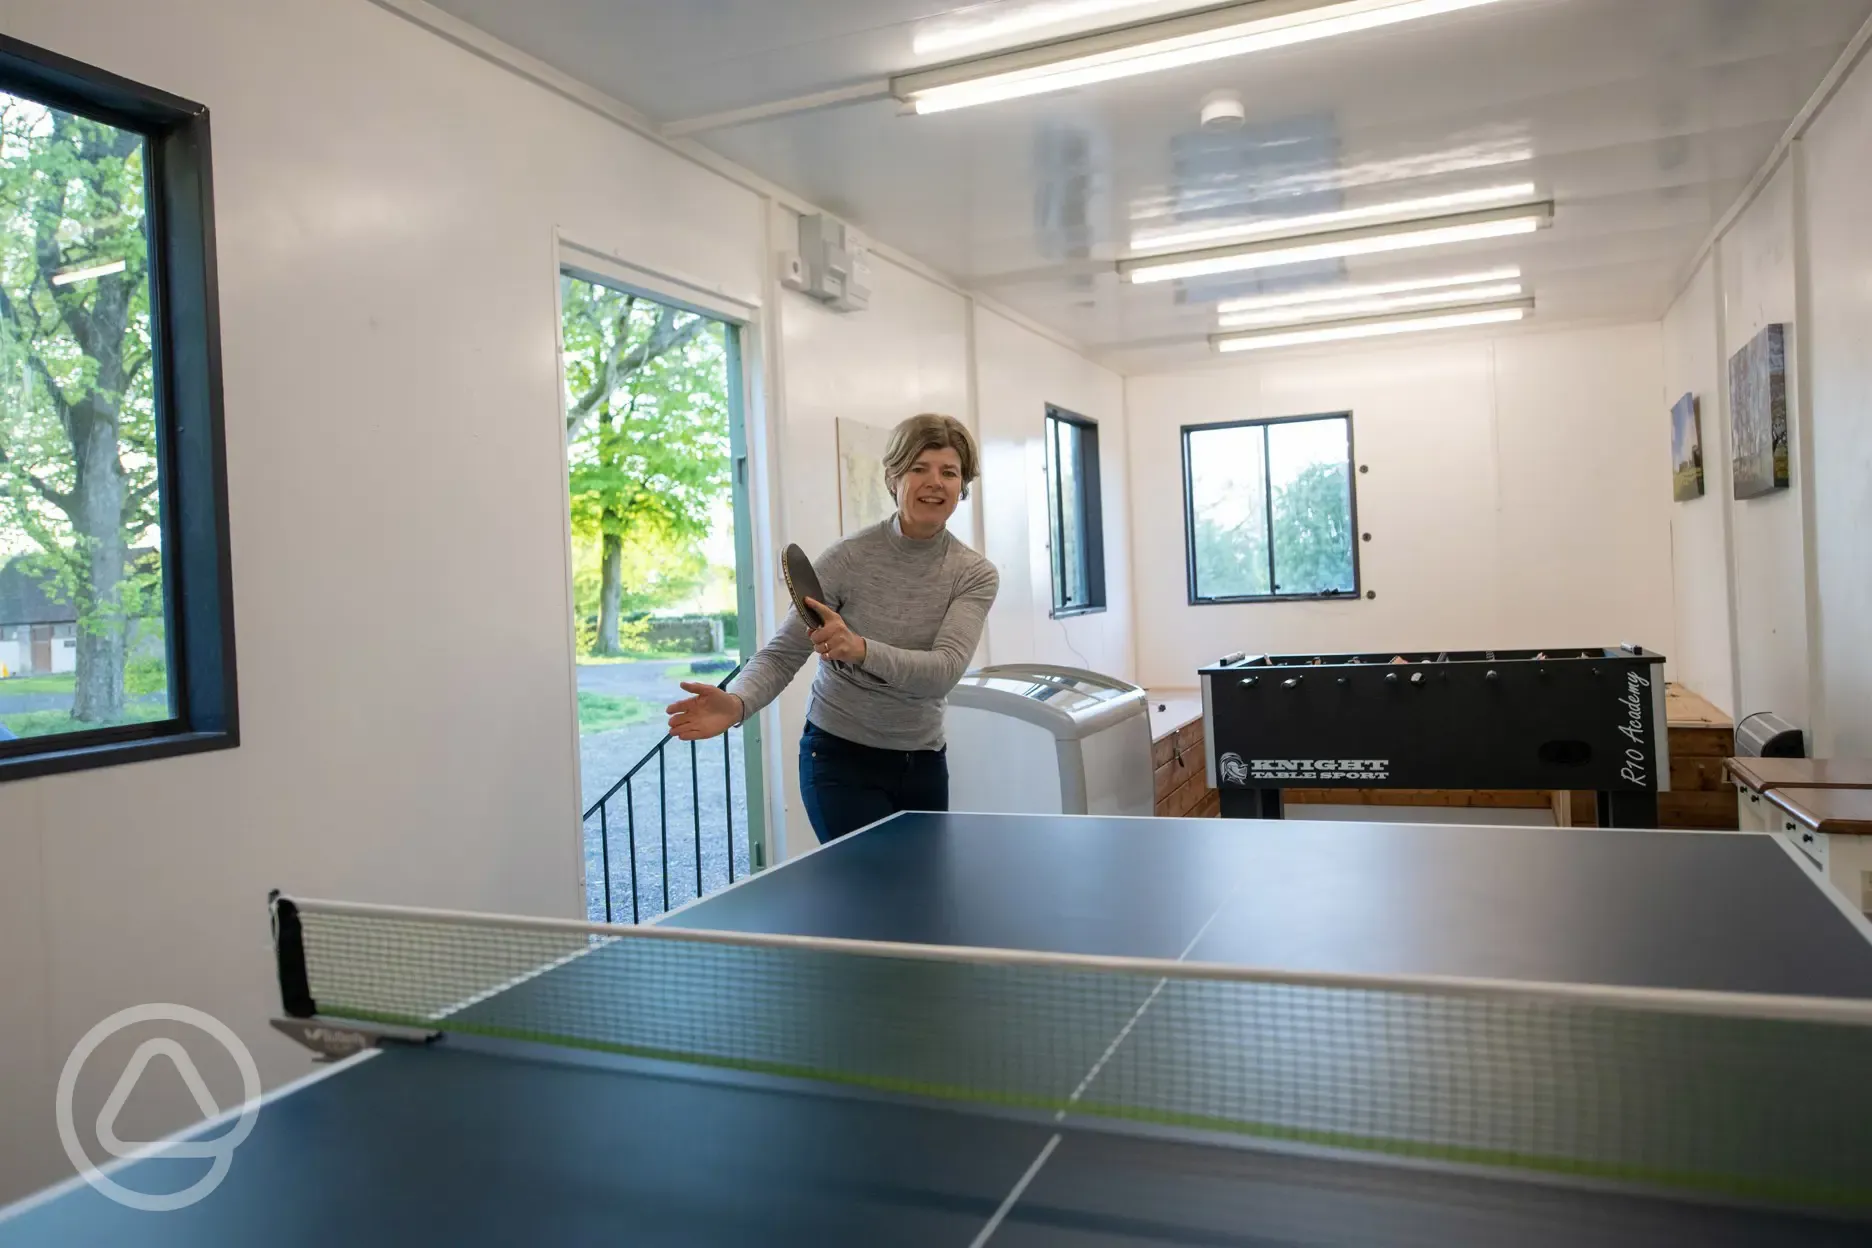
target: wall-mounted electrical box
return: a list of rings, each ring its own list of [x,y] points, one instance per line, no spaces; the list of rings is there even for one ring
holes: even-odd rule
[[[783,253],[780,259],[782,284],[828,304],[839,311],[860,311],[868,306],[870,295],[870,265],[868,244],[859,232],[823,213],[801,217],[797,250]]]

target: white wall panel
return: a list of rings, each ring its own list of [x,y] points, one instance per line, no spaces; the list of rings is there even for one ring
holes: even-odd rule
[[[1619,328],[1325,352],[1197,372],[1136,377],[1127,382],[1135,497],[1152,501],[1133,508],[1140,670],[1147,684],[1188,687],[1198,667],[1227,653],[1616,644],[1630,640],[1664,650],[1671,644],[1670,563],[1663,500],[1668,501],[1668,453],[1655,440],[1661,352],[1655,324]],[[1360,527],[1375,539],[1360,548],[1362,580],[1375,601],[1191,606],[1187,601],[1180,430],[1185,424],[1352,411],[1358,461],[1372,470],[1356,477]]]
[[[1736,701],[1732,675],[1733,643],[1728,595],[1730,570],[1726,528],[1732,490],[1728,413],[1723,404],[1722,362],[1719,356],[1714,261],[1706,261],[1663,322],[1665,388],[1660,400],[1666,410],[1687,392],[1699,398],[1706,495],[1700,499],[1673,505],[1670,511],[1677,642],[1668,666],[1669,676],[1732,715]]]
[[[1133,609],[1129,516],[1132,506],[1122,379],[993,312],[976,309],[978,387],[984,456],[994,463],[993,480],[982,496],[987,552],[1002,574],[1000,595],[990,621],[992,656],[997,663],[1030,661],[1087,668],[1131,680],[1135,665],[1131,636]],[[1045,473],[1044,416],[1050,403],[1098,424],[1107,610],[1058,620],[1051,617],[1052,589],[1048,487]]]
[[[1736,222],[1721,244],[1726,334],[1722,369],[1769,323],[1788,324],[1788,406],[1791,488],[1753,499],[1732,501],[1737,630],[1735,641],[1739,666],[1738,717],[1769,710],[1804,728],[1809,726],[1808,652],[1800,492],[1810,487],[1801,479],[1797,441],[1810,435],[1800,427],[1796,359],[1808,346],[1803,327],[1795,323],[1794,202],[1792,169],[1785,163],[1752,206]],[[1730,420],[1727,409],[1717,418]]]
[[[1872,758],[1872,558],[1866,542],[1872,531],[1872,229],[1868,229],[1872,174],[1865,155],[1872,149],[1872,72],[1863,63],[1813,126],[1806,141],[1808,228],[1812,278],[1811,325],[1804,339],[1812,353],[1815,521],[1815,566],[1818,587],[1820,651],[1814,656],[1826,698],[1826,726],[1815,750],[1837,757]]]

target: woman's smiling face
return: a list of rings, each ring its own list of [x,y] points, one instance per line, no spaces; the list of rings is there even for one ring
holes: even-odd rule
[[[954,448],[944,447],[922,451],[897,484],[897,503],[901,522],[907,536],[922,538],[932,537],[945,526],[959,503],[963,482],[961,457]]]

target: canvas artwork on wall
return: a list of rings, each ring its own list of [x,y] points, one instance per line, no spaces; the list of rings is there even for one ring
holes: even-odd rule
[[[1700,412],[1696,395],[1686,394],[1672,408],[1672,437],[1675,501],[1689,501],[1705,496],[1705,483],[1703,453],[1700,441]]]
[[[835,423],[838,450],[841,535],[849,536],[888,519],[895,512],[895,503],[883,481],[883,462],[889,443],[890,431],[841,418]]]
[[[1731,414],[1735,498],[1752,499],[1789,486],[1786,367],[1786,325],[1772,323],[1730,360]]]

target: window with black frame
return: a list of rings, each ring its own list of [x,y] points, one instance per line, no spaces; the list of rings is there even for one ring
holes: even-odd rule
[[[0,779],[234,745],[236,721],[206,109],[0,36]]]
[[[1356,597],[1359,591],[1351,416],[1336,414],[1184,427],[1182,431],[1190,602],[1196,604]]]
[[[1057,407],[1048,407],[1045,419],[1045,435],[1053,593],[1052,614],[1056,617],[1098,611],[1106,608],[1097,428],[1093,422]]]

